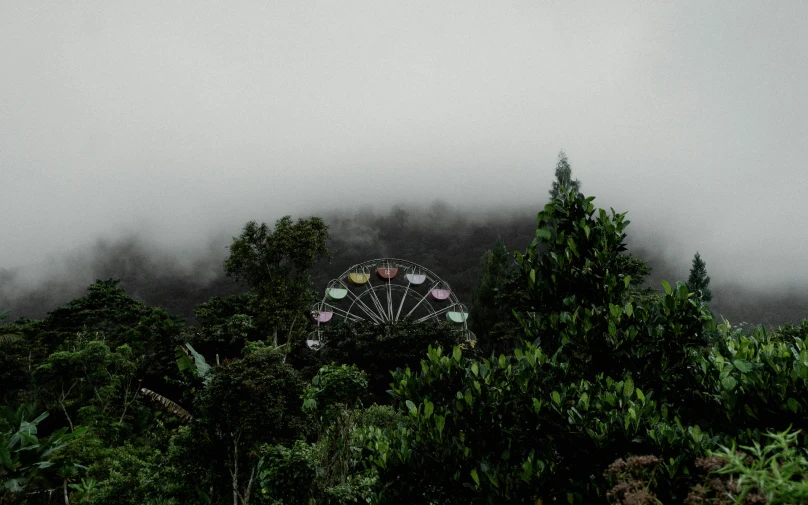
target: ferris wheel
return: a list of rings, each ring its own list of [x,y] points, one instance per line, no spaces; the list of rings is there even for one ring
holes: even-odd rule
[[[466,340],[473,340],[474,336],[467,328],[468,310],[458,299],[448,284],[431,271],[420,265],[409,261],[391,258],[384,258],[366,261],[352,266],[340,276],[328,283],[323,299],[312,307],[311,313],[315,328],[307,341],[310,347],[316,348],[324,344],[324,326],[339,321],[347,321],[357,323],[384,324],[407,320],[418,323],[445,319],[456,326]]]

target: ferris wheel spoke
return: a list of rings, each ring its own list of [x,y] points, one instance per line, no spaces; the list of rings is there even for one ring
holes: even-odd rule
[[[427,293],[423,295],[416,305],[405,315],[405,318],[410,316],[427,298],[429,294],[433,289],[440,284],[439,282],[435,282],[427,291]]]
[[[375,292],[375,290],[368,281],[368,288],[369,294],[373,301],[377,309],[379,315],[384,321],[386,318],[386,314],[382,304]]]
[[[398,321],[402,309],[404,305],[405,300],[410,290],[410,286],[411,284],[408,280],[408,283],[406,289],[405,289],[395,317],[395,321]]]
[[[387,283],[387,305],[388,321],[394,321],[393,316],[393,311],[392,288],[392,284],[388,278]]]
[[[361,298],[351,291],[351,290],[341,279],[339,282],[343,287],[346,291],[349,298],[353,300],[351,306],[356,304],[358,308],[368,316],[371,320],[377,324],[383,322],[374,311],[361,300]],[[351,313],[349,308],[348,313],[355,316],[355,314]]]
[[[353,301],[352,300],[351,308],[355,305],[363,312],[373,321],[378,324],[382,322],[382,321],[373,310],[362,301],[361,298],[350,292],[349,293]],[[356,315],[351,312],[349,307],[348,312],[352,315]]]
[[[378,317],[377,313],[373,311],[373,309],[366,305],[359,297],[355,297],[352,307],[355,303],[357,307],[363,312],[373,321],[378,324],[384,321]],[[350,307],[349,312],[350,314]]]
[[[357,315],[351,313],[345,310],[334,307],[333,310],[336,314],[343,316],[344,318],[353,322],[360,322],[365,321],[365,319]]]
[[[448,312],[454,307],[450,306],[449,306],[433,312],[415,321],[416,322],[418,323],[423,322],[429,319],[434,318]]]

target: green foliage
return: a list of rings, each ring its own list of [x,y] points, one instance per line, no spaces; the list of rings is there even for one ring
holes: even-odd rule
[[[111,279],[104,281],[98,280],[88,288],[88,294],[50,312],[44,320],[32,324],[23,331],[29,335],[32,344],[36,343],[45,349],[44,356],[59,351],[72,351],[88,340],[102,341],[113,350],[122,345],[128,345],[132,352],[132,358],[137,368],[137,375],[147,383],[161,381],[164,376],[174,373],[173,347],[183,341],[182,336],[185,327],[182,323],[162,309],[149,307],[130,297],[119,286],[119,281]]]
[[[86,295],[53,311],[42,321],[19,320],[3,326],[0,339],[0,405],[15,405],[0,417],[0,502],[33,502],[49,492],[74,503],[151,504],[268,503],[272,504],[423,503],[459,504],[540,503],[702,503],[803,502],[808,471],[802,437],[808,405],[808,321],[779,328],[733,328],[726,320],[717,325],[707,307],[709,278],[697,253],[688,284],[662,284],[662,293],[641,287],[649,266],[626,252],[626,215],[594,208],[593,199],[582,195],[562,152],[553,199],[538,215],[534,241],[513,261],[501,243],[484,256],[470,321],[484,348],[459,343],[460,334],[448,324],[334,325],[323,332],[324,347],[314,352],[302,342],[312,297],[309,271],[326,253],[327,230],[321,220],[278,220],[274,230],[249,222],[233,243],[224,268],[251,288],[248,294],[212,299],[196,310],[201,326],[188,327],[161,309],[149,307],[127,296],[114,280],[95,282]],[[19,404],[44,404],[55,416],[31,418]],[[63,416],[69,427],[58,429],[52,422]],[[700,482],[700,470],[712,472]]]
[[[402,417],[389,406],[372,406],[366,410],[354,408],[362,391],[367,385],[366,377],[353,366],[333,365],[321,369],[303,395],[303,410],[319,417],[319,429],[316,443],[308,444],[299,439],[291,449],[280,445],[263,447],[259,467],[259,478],[263,497],[275,504],[298,504],[320,503],[324,504],[375,503],[377,478],[374,471],[364,471],[362,455],[369,430],[394,428],[402,423]]]
[[[210,356],[218,355],[225,359],[239,356],[243,348],[251,342],[267,341],[269,329],[260,326],[265,318],[261,313],[261,298],[253,292],[239,295],[223,298],[216,297],[198,307],[196,313],[202,324],[193,334],[188,335],[188,342],[192,344],[203,353]]]
[[[525,349],[517,349],[513,356],[478,361],[466,359],[457,347],[448,357],[437,348],[430,351],[420,373],[406,371],[396,375],[395,392],[403,401],[411,423],[387,434],[379,428],[369,442],[372,463],[377,467],[385,487],[385,499],[395,501],[411,495],[442,503],[495,503],[559,499],[566,499],[566,491],[575,490],[579,499],[589,504],[605,486],[592,478],[593,469],[602,468],[618,454],[652,448],[672,457],[669,470],[675,471],[681,452],[707,442],[706,437],[695,440],[686,433],[679,420],[653,399],[651,391],[640,389],[629,376],[621,380],[599,377],[592,382],[563,378],[564,365],[528,343]]]
[[[6,500],[13,501],[16,495],[29,492],[30,482],[47,477],[45,471],[55,465],[55,458],[58,452],[86,432],[87,427],[78,427],[68,434],[66,427],[54,431],[47,437],[38,437],[38,425],[49,416],[46,412],[28,421],[25,409],[21,407],[16,412],[4,407],[2,413],[4,429],[0,432],[0,481],[4,485],[0,491],[0,502]],[[77,463],[67,461],[64,466],[76,467]]]
[[[715,418],[712,423],[716,429],[751,442],[759,433],[767,429],[783,430],[790,426],[804,427],[804,417],[808,407],[808,322],[804,322],[800,327],[787,326],[781,330],[770,331],[761,326],[756,327],[750,335],[724,321],[718,328],[719,338],[712,347],[711,352],[700,365],[709,377],[709,384],[713,385],[712,393],[722,407],[723,416]]]
[[[322,367],[312,380],[311,385],[307,386],[302,396],[303,400],[303,411],[323,417],[336,406],[354,408],[360,403],[360,397],[367,387],[368,383],[365,372],[360,372],[356,366],[343,364]]]
[[[287,216],[277,220],[273,231],[264,223],[248,222],[244,227],[240,236],[235,238],[230,247],[230,254],[223,264],[226,273],[247,284],[256,295],[253,309],[258,315],[258,325],[268,334],[277,336],[279,332],[290,333],[296,323],[302,326],[307,316],[307,310],[314,301],[309,271],[319,260],[329,257],[327,246],[328,233],[327,226],[320,218],[312,217],[306,220],[300,219],[295,223]]]
[[[187,454],[192,458],[203,458],[204,462],[193,459],[182,464],[188,464],[193,472],[206,474],[205,478],[216,494],[224,493],[226,489],[236,490],[242,504],[249,502],[258,464],[258,450],[262,445],[290,444],[306,435],[309,429],[300,407],[300,398],[303,392],[303,384],[297,371],[282,362],[284,355],[267,347],[246,355],[243,359],[227,361],[212,369],[210,383],[199,391],[194,405],[195,419],[190,433],[193,442],[204,449],[198,454]]]
[[[219,436],[229,438],[233,432],[243,437],[242,443],[255,444],[294,440],[301,427],[302,417],[299,400],[303,391],[303,385],[297,372],[282,361],[283,355],[269,349],[265,349],[250,354],[241,360],[233,360],[213,369],[211,381],[200,393],[196,406],[212,431]]]
[[[50,355],[36,370],[34,376],[48,407],[62,412],[71,428],[75,419],[82,423],[115,428],[109,425],[123,423],[129,406],[134,402],[138,389],[138,384],[134,376],[136,368],[129,345],[123,345],[112,351],[104,342],[84,339],[89,337],[80,335],[73,350],[58,351]]]
[[[272,503],[287,505],[309,505],[311,498],[315,494],[316,470],[316,457],[314,448],[302,441],[298,440],[291,449],[285,447],[281,445],[268,446],[262,449],[258,475],[262,495]]]
[[[83,503],[102,503],[112,505],[131,505],[147,503],[151,501],[160,501],[167,504],[188,503],[184,498],[187,492],[178,485],[182,482],[177,479],[178,469],[169,465],[165,457],[157,450],[144,446],[137,447],[128,444],[114,448],[105,448],[100,451],[95,462],[90,466],[91,486],[86,480],[80,485],[72,486]]]
[[[180,372],[188,372],[194,377],[202,379],[204,384],[207,385],[212,377],[209,372],[211,371],[211,367],[203,356],[195,350],[192,345],[187,343],[182,346],[176,346],[177,365]]]
[[[419,324],[404,320],[394,324],[382,324],[378,325],[342,323],[325,328],[324,340],[328,343],[316,353],[300,345],[290,356],[290,363],[302,368],[310,363],[317,370],[323,366],[333,363],[355,365],[367,374],[368,386],[368,394],[361,400],[366,404],[377,403],[381,404],[390,402],[391,398],[388,392],[391,380],[390,371],[408,366],[417,367],[428,347],[438,345],[448,347],[458,344],[463,336],[449,323],[424,322]]]
[[[696,424],[706,410],[719,404],[702,386],[708,378],[697,366],[706,341],[703,334],[712,321],[709,313],[681,283],[647,305],[635,304],[630,292],[632,278],[622,269],[626,221],[623,214],[595,210],[591,198],[567,193],[564,199],[548,204],[538,217],[536,238],[524,254],[518,254],[529,304],[519,318],[529,339],[512,353],[481,360],[469,359],[459,347],[447,356],[433,348],[419,369],[395,373],[393,389],[411,423],[387,434],[378,429],[369,441],[370,460],[379,472],[385,499],[395,501],[411,495],[442,503],[498,503],[552,499],[585,503],[604,498],[605,485],[599,473],[620,454],[656,452],[665,457],[665,485],[675,487],[690,456],[701,453],[710,441]]]
[[[23,336],[19,333],[6,332],[0,329],[0,346],[11,343],[19,341]],[[10,314],[8,311],[0,311],[0,323],[6,319]]]
[[[638,305],[631,296],[632,277],[623,268],[631,264],[624,261],[626,220],[624,214],[595,209],[592,199],[579,194],[548,204],[538,216],[536,237],[524,254],[516,253],[522,267],[530,306],[526,312],[518,315],[528,336],[566,365],[568,375],[590,379],[602,373],[615,378],[622,376],[625,370],[635,370],[641,380],[656,391],[683,386],[679,381],[680,373],[688,367],[688,357],[705,341],[703,325],[711,319],[710,314],[690,298],[688,290],[681,285],[667,291],[661,298],[648,300],[648,305]]]
[[[763,445],[756,441],[753,445],[740,447],[744,452],[739,452],[734,444],[730,447],[724,447],[712,455],[725,461],[724,466],[715,473],[731,476],[737,490],[729,496],[737,504],[744,503],[744,499],[752,493],[765,498],[765,503],[776,505],[804,503],[808,502],[808,461],[805,449],[798,449],[798,440],[799,432],[787,430],[779,433],[765,433],[770,443]]]
[[[707,275],[705,262],[701,259],[700,254],[696,252],[693,259],[692,264],[687,283],[687,286],[689,290],[695,293],[699,293],[703,301],[709,303],[712,299],[712,293],[708,288],[710,281],[710,277]]]
[[[486,252],[481,259],[479,281],[474,293],[470,309],[469,324],[471,331],[475,334],[483,353],[512,350],[512,343],[516,341],[515,335],[521,332],[521,327],[513,315],[512,299],[505,290],[518,278],[519,269],[511,254],[507,250],[503,242],[499,239],[492,250]]]

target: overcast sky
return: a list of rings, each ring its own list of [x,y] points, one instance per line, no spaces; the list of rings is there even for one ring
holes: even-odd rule
[[[545,200],[559,149],[565,149],[585,192],[597,196],[599,204],[629,211],[631,233],[663,242],[671,257],[686,262],[698,248],[713,276],[751,282],[808,282],[808,7],[807,1],[580,2],[576,1],[263,1],[196,2],[148,1],[48,2],[0,0],[0,268],[29,264],[97,239],[142,230],[166,247],[194,249],[211,232],[223,229],[235,236],[245,220],[271,221],[284,214],[397,203],[428,204],[436,199],[480,211]]]

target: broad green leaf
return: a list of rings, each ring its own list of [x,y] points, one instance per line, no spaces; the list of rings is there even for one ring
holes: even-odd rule
[[[453,352],[453,357],[456,362],[459,362],[461,358],[462,354],[462,352],[459,347],[455,346]]]
[[[737,381],[731,376],[727,376],[721,380],[721,382],[724,388],[728,391],[732,391],[735,387],[737,383]]]
[[[409,411],[410,415],[415,415],[417,411],[417,409],[414,403],[410,400],[406,400],[406,405]]]
[[[428,419],[432,414],[434,410],[434,404],[428,400],[424,400],[424,417]]]
[[[479,367],[477,362],[473,362],[471,368],[471,370],[475,377],[479,375]]]
[[[559,393],[557,391],[553,391],[552,394],[552,399],[555,404],[559,406],[561,401]]]
[[[551,234],[549,230],[545,228],[538,228],[536,232],[536,236],[537,238],[549,241],[551,238]]]
[[[796,413],[799,410],[800,406],[799,402],[795,399],[793,398],[789,398],[787,402],[789,407],[792,411]]]
[[[436,415],[435,417],[435,421],[436,427],[439,433],[439,435],[441,435],[445,425],[445,418],[444,416]]]
[[[472,469],[470,473],[471,476],[474,481],[479,488],[480,483],[478,474],[476,469]]]
[[[752,364],[746,361],[745,361],[737,359],[733,361],[734,366],[742,373],[746,373],[750,372],[754,368]]]
[[[14,478],[4,482],[4,487],[9,491],[13,493],[20,493],[23,489],[22,485],[23,479],[19,478]]]
[[[629,377],[625,379],[623,387],[623,391],[624,395],[630,398],[635,390],[633,381],[631,377]]]
[[[665,291],[666,294],[669,295],[672,293],[672,290],[670,285],[667,281],[663,280],[661,282]]]
[[[690,427],[688,430],[690,433],[693,439],[696,443],[700,443],[700,442],[702,438],[702,433],[699,426],[697,424],[696,426]]]

